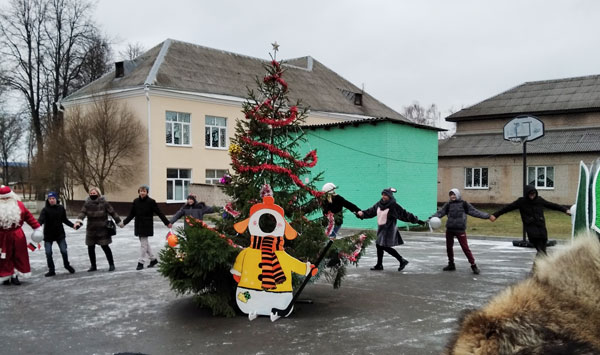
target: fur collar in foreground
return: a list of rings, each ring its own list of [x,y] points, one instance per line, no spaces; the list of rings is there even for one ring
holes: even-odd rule
[[[598,237],[592,233],[577,236],[573,243],[556,250],[549,256],[537,259],[533,276],[516,285],[504,290],[481,309],[469,313],[463,318],[458,332],[448,346],[445,354],[600,354],[600,243]]]

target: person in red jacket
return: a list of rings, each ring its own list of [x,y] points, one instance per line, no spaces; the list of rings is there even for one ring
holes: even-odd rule
[[[31,226],[37,233],[41,233],[41,226],[35,218],[19,199],[17,195],[7,186],[2,185],[0,188],[0,280],[6,285],[21,285],[18,276],[28,276],[31,271],[27,246],[27,241],[21,225],[25,222]]]

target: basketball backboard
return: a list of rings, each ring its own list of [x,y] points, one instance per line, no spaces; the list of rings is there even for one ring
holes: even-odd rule
[[[504,139],[512,141],[532,141],[541,137],[544,136],[544,125],[542,121],[533,116],[518,116],[507,123],[504,127]]]

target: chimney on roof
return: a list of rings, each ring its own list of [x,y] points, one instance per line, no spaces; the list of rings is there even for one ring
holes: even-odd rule
[[[358,106],[362,106],[362,102],[363,94],[361,93],[355,93],[354,96],[354,104]]]
[[[124,61],[118,61],[120,62],[115,62],[115,78],[119,78],[124,76],[125,72],[125,70]]]
[[[310,56],[308,56],[307,59],[307,69],[308,71],[312,71],[313,67],[313,58]]]

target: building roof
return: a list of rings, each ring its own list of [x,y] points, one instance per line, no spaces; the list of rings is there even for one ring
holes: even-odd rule
[[[125,76],[116,79],[114,70],[66,98],[63,103],[99,93],[139,88],[146,86],[188,92],[243,98],[248,96],[247,88],[257,88],[256,78],[266,73],[263,66],[267,61],[260,59],[174,40],[168,39],[134,60],[125,63]],[[311,57],[307,56],[283,61],[286,69],[284,76],[290,87],[289,96],[293,103],[300,98],[303,105],[309,106],[314,111],[331,112],[372,117],[385,117],[411,123],[408,119],[374,98]],[[362,93],[362,105],[354,105],[355,95]]]
[[[517,144],[504,140],[502,132],[496,132],[498,133],[458,134],[439,142],[438,157],[473,156],[486,156],[522,154],[523,149],[521,144]],[[595,152],[600,152],[600,128],[586,127],[584,128],[546,130],[545,135],[539,139],[527,143],[527,154],[535,154],[570,153]]]
[[[501,117],[515,116],[522,114],[553,114],[569,112],[579,112],[600,111],[600,75],[531,82],[527,82],[472,106],[461,110],[449,116],[445,120],[454,122],[467,120],[486,119],[490,116]]]
[[[404,121],[391,118],[379,117],[377,118],[356,119],[354,120],[333,122],[329,123],[316,124],[302,125],[302,127],[310,129],[317,129],[322,128],[326,129],[334,127],[343,128],[351,125],[355,127],[364,124],[376,124],[382,122],[390,122],[396,124],[410,125],[415,127],[438,131],[446,131],[445,129],[424,125]]]

